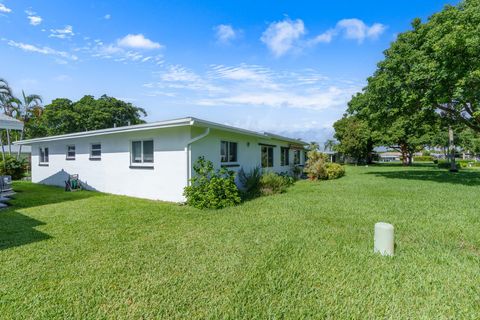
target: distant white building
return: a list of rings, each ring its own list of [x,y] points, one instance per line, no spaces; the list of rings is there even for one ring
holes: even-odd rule
[[[304,165],[304,141],[266,133],[256,132],[219,124],[195,118],[189,117],[180,119],[55,136],[19,141],[16,145],[28,145],[32,147],[32,182],[62,186],[71,174],[78,174],[84,186],[90,189],[110,193],[144,198],[179,202],[184,201],[183,190],[192,176],[194,162],[201,156],[213,162],[216,168],[224,167],[236,171],[242,168],[247,171],[259,167],[277,172],[289,171],[292,165]]]

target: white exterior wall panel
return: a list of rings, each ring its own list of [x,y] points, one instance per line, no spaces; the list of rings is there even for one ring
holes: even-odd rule
[[[180,202],[184,200],[182,193],[187,181],[187,156],[185,148],[190,137],[190,127],[179,127],[136,132],[115,134],[32,144],[32,181],[45,184],[63,186],[69,174],[77,174],[84,185],[93,190],[150,199]],[[154,159],[153,168],[131,168],[130,154],[131,140],[150,140],[154,140]],[[102,147],[101,160],[90,160],[90,147],[91,143],[101,143]],[[48,166],[39,166],[39,147],[49,147],[49,161]],[[76,145],[76,160],[66,160],[66,145]]]

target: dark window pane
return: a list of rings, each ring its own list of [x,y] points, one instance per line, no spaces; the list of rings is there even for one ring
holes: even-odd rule
[[[152,163],[153,161],[154,154],[153,141],[151,140],[147,141],[144,141],[143,144],[143,161],[145,162]]]
[[[273,159],[273,147],[267,147],[268,153],[268,167],[273,167],[274,160]]]
[[[237,160],[237,143],[233,142],[230,142],[229,145],[229,162],[236,162]]]
[[[228,148],[228,143],[225,141],[221,141],[221,158],[221,162],[227,162],[228,160],[227,152]]]
[[[296,165],[300,164],[300,150],[295,150],[294,153],[294,164]]]
[[[132,162],[135,163],[141,163],[142,159],[141,150],[142,146],[141,145],[141,141],[133,141],[132,144]]]
[[[67,146],[67,158],[72,159],[76,158],[75,157],[75,146]]]
[[[48,164],[49,160],[49,152],[48,148],[45,148],[44,153],[44,158],[45,156],[44,162],[47,162]]]
[[[43,148],[39,148],[39,162],[44,162],[45,158],[45,156]]]

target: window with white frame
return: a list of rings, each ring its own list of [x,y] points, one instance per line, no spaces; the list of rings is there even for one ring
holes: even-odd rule
[[[99,160],[101,159],[101,155],[102,151],[101,150],[101,144],[99,143],[92,143],[90,147],[90,159],[95,160]]]
[[[49,162],[49,151],[48,147],[40,147],[39,150],[39,164],[48,164]]]
[[[221,142],[221,148],[220,152],[221,158],[221,162],[226,163],[237,162],[237,149],[238,145],[236,142],[222,141]]]
[[[66,159],[69,160],[75,160],[76,152],[75,145],[67,145],[66,155]]]
[[[281,147],[281,166],[288,166],[289,164],[289,148],[287,147]]]
[[[140,140],[138,141],[132,141],[131,150],[131,163],[134,164],[153,163],[154,157],[154,147],[153,140]]]

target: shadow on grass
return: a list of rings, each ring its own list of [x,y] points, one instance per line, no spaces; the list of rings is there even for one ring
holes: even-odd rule
[[[0,212],[0,250],[32,243],[52,238],[49,235],[35,229],[35,227],[46,224],[42,222],[14,211],[9,211],[5,210],[5,211]]]
[[[380,177],[395,179],[414,180],[427,181],[432,181],[440,183],[447,183],[460,185],[473,186],[480,186],[480,171],[473,171],[463,170],[457,173],[452,173],[446,170],[403,170],[399,171],[385,171],[378,172],[376,171],[366,173],[371,174]]]
[[[31,182],[14,182],[13,188],[16,193],[7,203],[11,206],[0,211],[0,250],[32,243],[44,240],[50,239],[51,236],[35,229],[38,226],[45,225],[45,223],[19,212],[18,210],[63,202],[71,202],[71,211],[73,215],[78,208],[74,201],[94,197],[104,196],[104,194],[92,191],[65,192],[63,188],[30,183]]]

